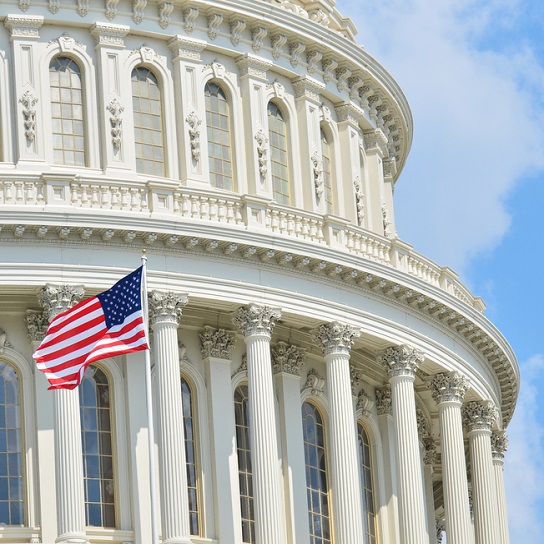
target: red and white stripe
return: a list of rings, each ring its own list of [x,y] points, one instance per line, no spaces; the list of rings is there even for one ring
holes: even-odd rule
[[[73,389],[80,384],[85,370],[90,363],[112,356],[144,350],[149,348],[141,309],[126,317],[123,323],[108,329],[100,300],[96,297],[92,297],[59,314],[51,321],[46,336],[33,356],[37,364],[38,369],[44,372],[51,385],[49,389]]]

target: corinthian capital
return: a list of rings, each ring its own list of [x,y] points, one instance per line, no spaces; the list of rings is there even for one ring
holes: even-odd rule
[[[276,345],[271,348],[271,352],[273,365],[273,374],[283,372],[297,376],[301,376],[301,368],[304,362],[305,349],[280,341]]]
[[[335,353],[340,353],[349,354],[355,338],[360,337],[360,330],[355,327],[337,322],[321,325],[316,329],[311,332],[313,337],[321,346],[325,355],[329,355]]]
[[[437,404],[448,402],[455,402],[462,403],[467,390],[468,390],[470,385],[467,379],[461,374],[457,372],[453,372],[449,374],[445,373],[437,374],[434,378],[429,381],[428,384],[432,391],[432,395]]]
[[[55,285],[47,284],[41,291],[39,295],[39,301],[44,309],[44,313],[50,322],[58,314],[70,308],[81,300],[84,294],[84,287],[81,285],[77,286],[69,285]]]
[[[376,402],[377,411],[378,415],[392,415],[392,396],[391,387],[389,385],[375,390]]]
[[[280,309],[267,306],[262,306],[252,303],[245,307],[241,307],[233,318],[233,323],[239,327],[246,338],[255,335],[265,335],[270,337],[276,322],[280,317],[281,313]]]
[[[378,356],[377,360],[383,364],[390,378],[398,376],[409,376],[414,377],[417,370],[425,358],[422,352],[408,345],[401,345],[388,348],[382,355]]]
[[[25,318],[27,326],[28,336],[32,342],[40,342],[44,339],[49,323],[45,312],[39,312],[31,310],[27,310]]]
[[[494,403],[490,401],[472,401],[463,407],[463,422],[469,432],[480,430],[490,431],[493,423],[496,417],[496,409]]]
[[[203,358],[214,357],[224,359],[230,359],[230,354],[234,346],[236,337],[234,332],[221,329],[216,329],[207,325],[200,331],[199,335],[200,339],[201,351]]]
[[[491,441],[492,453],[493,459],[504,460],[504,454],[508,447],[508,439],[506,433],[503,431],[494,431],[491,436]]]
[[[160,292],[155,290],[150,293],[148,298],[149,302],[149,314],[151,326],[162,322],[178,324],[182,314],[183,307],[187,304],[188,296],[185,294],[170,292]]]

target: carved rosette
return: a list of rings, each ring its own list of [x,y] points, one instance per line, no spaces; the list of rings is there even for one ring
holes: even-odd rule
[[[188,125],[188,129],[190,144],[192,158],[197,162],[200,158],[200,129],[201,121],[194,110],[187,115],[186,120]]]
[[[44,309],[44,314],[50,322],[55,316],[77,304],[82,298],[84,294],[84,286],[60,285],[53,285],[47,284],[39,294],[39,300],[40,304]]]
[[[233,323],[240,328],[245,337],[260,335],[264,335],[270,337],[277,320],[281,317],[281,313],[280,309],[267,306],[263,306],[252,303],[245,307],[241,307],[233,318]]]
[[[321,346],[325,355],[337,353],[349,354],[355,338],[360,337],[360,330],[356,327],[338,322],[332,322],[332,323],[320,325],[317,329],[311,331],[312,336]]]
[[[29,339],[33,342],[42,342],[46,334],[47,329],[49,325],[49,322],[45,313],[46,312],[40,312],[29,310],[27,310],[25,318],[27,327],[28,335]]]
[[[429,422],[422,410],[420,408],[416,408],[416,415],[418,434],[420,438],[429,437],[431,428]]]
[[[392,396],[391,387],[389,385],[375,390],[377,413],[379,415],[392,415]]]
[[[423,461],[424,465],[434,465],[437,460],[437,454],[435,440],[431,437],[427,437],[423,439],[424,454],[423,452]]]
[[[199,332],[201,351],[203,358],[213,357],[230,360],[231,356],[231,352],[235,344],[236,336],[234,332],[221,329],[216,329],[207,325]]]
[[[449,374],[445,373],[438,374],[426,384],[431,388],[433,399],[439,404],[447,402],[453,402],[462,403],[465,395],[470,386],[468,380],[461,374],[457,372],[453,372]]]
[[[174,323],[177,327],[181,317],[183,307],[188,303],[188,295],[171,292],[161,292],[153,290],[148,296],[149,306],[149,314],[150,324],[153,325],[160,323]]]
[[[463,423],[469,432],[476,431],[491,431],[491,428],[496,417],[496,411],[494,403],[491,401],[472,401],[463,407]]]
[[[301,377],[301,368],[304,363],[305,349],[280,341],[276,345],[271,348],[271,352],[273,367],[273,373],[286,373]]]
[[[503,461],[505,452],[508,448],[508,439],[506,433],[503,431],[496,431],[492,432],[491,439],[491,443],[492,453],[493,459]]]
[[[319,393],[324,393],[325,389],[325,379],[313,368],[308,371],[306,383],[304,384],[303,391],[308,389],[313,396]]]
[[[358,395],[357,400],[356,409],[361,410],[362,416],[370,416],[372,412],[372,408],[374,404],[374,402],[366,392],[363,388]]]
[[[401,345],[388,348],[384,353],[377,358],[378,362],[382,363],[388,373],[389,378],[401,376],[414,377],[417,370],[425,358],[422,352],[408,345]]]

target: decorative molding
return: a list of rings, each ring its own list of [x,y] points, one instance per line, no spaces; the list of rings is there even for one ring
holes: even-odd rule
[[[304,363],[305,353],[306,350],[297,346],[281,341],[271,347],[271,354],[274,374],[279,373],[288,373],[300,377],[301,375],[301,369]]]
[[[131,27],[124,25],[116,25],[109,23],[101,23],[97,22],[90,27],[90,33],[95,39],[97,45],[102,46],[117,47],[122,48],[125,46],[124,39],[129,32]]]
[[[383,171],[384,177],[394,178],[397,172],[396,160],[395,157],[390,157],[388,158],[383,160]]]
[[[508,447],[508,438],[506,432],[502,431],[493,431],[491,436],[491,440],[492,456],[494,460],[504,461],[504,454]]]
[[[159,13],[159,24],[161,28],[165,29],[169,26],[171,15],[173,11],[174,7],[174,3],[170,1],[162,1],[158,3]]]
[[[320,154],[316,150],[311,156],[312,169],[314,181],[314,185],[316,197],[319,202],[322,196],[324,191],[323,170],[323,166]]]
[[[389,216],[388,210],[385,204],[386,203],[382,203],[381,212],[382,210],[382,221],[384,236],[388,237],[391,233],[390,227],[391,223]]]
[[[465,405],[464,405],[462,414],[463,418],[463,422],[469,433],[473,431],[486,431],[490,432],[493,424],[496,418],[496,409],[494,403],[491,401],[472,401]]]
[[[20,0],[18,1],[18,5],[19,9],[23,12],[25,12],[29,9],[30,5],[30,0]]]
[[[307,52],[306,56],[307,66],[307,70],[309,74],[313,74],[319,71],[319,64],[323,57],[323,55],[319,50],[314,49]]]
[[[132,19],[134,23],[139,24],[142,22],[144,15],[144,11],[147,5],[147,0],[132,0]]]
[[[261,79],[265,82],[267,79],[267,71],[272,65],[272,63],[263,59],[254,56],[250,54],[246,54],[236,59],[236,63],[240,71],[241,76],[250,76]]]
[[[44,316],[50,321],[58,314],[70,308],[80,301],[84,295],[84,286],[64,285],[57,285],[47,284],[39,293],[38,297],[40,305],[44,308]]]
[[[289,52],[291,57],[290,62],[293,67],[299,66],[301,59],[302,54],[306,48],[305,44],[299,41],[289,42]]]
[[[327,57],[322,59],[323,80],[324,78],[325,83],[334,82],[336,81],[336,70],[339,64],[333,57]]]
[[[377,361],[382,363],[390,378],[402,376],[414,378],[417,370],[424,360],[424,354],[419,350],[405,344],[398,346],[393,346],[386,349],[386,351],[377,357]]]
[[[470,386],[469,381],[461,374],[457,372],[450,373],[439,373],[427,382],[427,386],[431,388],[433,398],[438,405],[445,402],[453,402],[462,403],[465,395]]]
[[[187,348],[185,344],[184,344],[180,341],[178,341],[178,358],[180,366],[180,370],[184,365],[192,364],[187,354]]]
[[[364,195],[361,181],[359,176],[354,177],[354,188],[356,209],[357,223],[359,226],[363,226],[364,219],[365,215],[364,200]]]
[[[116,98],[115,98],[108,104],[107,109],[110,113],[110,124],[111,128],[112,144],[115,149],[119,150],[121,147],[123,134],[122,123],[122,115],[124,108]]]
[[[392,396],[391,387],[389,385],[382,387],[375,390],[377,413],[379,415],[392,415]]]
[[[350,363],[349,367],[350,373],[350,379],[351,383],[352,393],[355,397],[357,388],[362,384],[363,373],[361,369],[357,368],[354,364]]]
[[[283,99],[285,94],[285,87],[280,83],[276,80],[273,83],[267,86],[267,89],[273,89],[274,96],[277,98]]]
[[[175,35],[172,39],[168,41],[168,46],[173,53],[173,59],[181,58],[191,60],[200,63],[201,57],[200,53],[206,48],[207,44],[206,42],[198,39],[188,38],[179,35]]]
[[[304,97],[312,100],[319,103],[321,102],[320,96],[325,87],[317,81],[308,77],[300,78],[292,82],[295,98],[299,98]]]
[[[191,34],[195,28],[196,20],[199,16],[199,12],[198,8],[193,7],[189,7],[183,12],[184,18],[184,29],[187,34]]]
[[[86,51],[86,46],[84,45],[65,33],[57,38],[53,39],[48,42],[48,48],[55,44],[59,47],[60,51],[64,53],[73,51],[75,46],[77,46]]]
[[[185,120],[188,126],[188,131],[192,158],[197,162],[200,160],[200,130],[199,128],[202,122],[198,117],[195,111],[191,111],[187,116]]]
[[[5,330],[1,328],[0,329],[0,354],[4,352],[4,348],[13,348],[12,344],[7,340],[7,334]]]
[[[208,35],[211,41],[215,40],[218,34],[219,27],[223,21],[223,16],[217,13],[210,15],[207,19],[208,31]]]
[[[49,321],[45,312],[40,312],[32,310],[27,310],[25,318],[27,329],[29,339],[33,342],[42,342],[46,334],[49,325]]]
[[[36,106],[38,99],[29,89],[20,97],[19,102],[22,106],[22,112],[25,136],[28,143],[34,142],[36,134]]]
[[[230,25],[231,39],[230,37],[231,42],[235,47],[239,44],[242,37],[242,33],[246,28],[247,24],[245,20],[240,19],[236,19],[231,21]]]
[[[270,337],[277,320],[281,317],[281,309],[252,303],[248,305],[240,308],[232,319],[233,323],[239,327],[245,337],[258,335],[262,335]]]
[[[187,304],[188,300],[187,294],[183,294],[172,292],[164,292],[153,290],[148,294],[149,308],[149,316],[150,324],[153,325],[160,323],[173,323],[178,325],[182,314],[183,307]]]
[[[330,19],[327,13],[321,8],[318,8],[313,10],[308,11],[308,15],[309,19],[325,27],[330,27]]]
[[[241,362],[237,369],[232,373],[231,378],[233,378],[238,375],[241,374],[245,374],[247,377],[247,353],[244,353],[242,357]]]
[[[312,395],[323,394],[325,393],[325,386],[326,382],[324,378],[312,367],[308,372],[306,381],[301,391],[309,390]]]
[[[268,152],[268,146],[269,140],[262,129],[259,129],[254,138],[256,142],[256,147],[258,159],[260,177],[265,178],[268,171],[268,160],[267,156]]]
[[[224,329],[217,329],[210,326],[205,326],[199,333],[200,342],[202,357],[205,358],[214,357],[229,360],[231,359],[231,353],[236,341],[236,333],[232,331],[228,331]]]
[[[88,14],[89,2],[88,0],[77,0],[77,6],[76,10],[78,14],[82,17],[84,17]]]
[[[416,417],[418,434],[421,439],[429,436],[431,431],[431,427],[429,422],[423,411],[421,409],[416,407]]]
[[[374,405],[374,402],[366,392],[363,388],[359,393],[357,398],[356,409],[361,410],[362,416],[370,417],[372,413],[372,409]]]
[[[265,27],[259,26],[251,28],[252,47],[255,52],[259,52],[263,46],[264,40],[268,33],[268,31]]]
[[[360,328],[334,321],[330,323],[321,325],[316,329],[310,331],[312,337],[319,345],[322,349],[325,355],[329,355],[337,353],[349,354],[353,345],[355,338],[360,337]]]
[[[272,55],[275,60],[279,59],[283,53],[283,47],[287,42],[287,37],[282,34],[274,34],[271,39],[272,51]]]
[[[12,38],[33,39],[39,39],[39,30],[44,22],[44,16],[36,16],[8,15],[4,20],[4,26],[9,31]]]
[[[49,0],[48,3],[48,9],[52,14],[56,14],[58,11],[60,7],[60,0]]]
[[[437,451],[435,442],[434,438],[430,437],[423,438],[423,445],[424,449],[423,458],[423,465],[434,465],[437,461]]]
[[[349,88],[348,81],[352,73],[351,70],[344,66],[337,68],[336,73],[337,84],[337,88],[339,92],[345,91],[349,92]]]
[[[364,131],[363,136],[364,138],[365,150],[368,151],[377,149],[385,155],[386,153],[387,139],[383,132],[379,129]]]
[[[436,534],[437,544],[442,544],[443,539],[446,528],[445,518],[437,518],[436,521]]]
[[[337,123],[348,122],[358,129],[359,125],[359,120],[364,116],[364,112],[358,107],[351,103],[344,103],[334,107],[337,115]]]
[[[117,14],[117,6],[119,2],[119,0],[106,0],[106,10],[105,14],[107,19],[111,21],[112,20],[114,19]]]

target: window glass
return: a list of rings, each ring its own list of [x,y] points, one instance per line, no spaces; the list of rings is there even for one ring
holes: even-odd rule
[[[305,402],[302,406],[302,415],[306,472],[307,494],[310,535],[310,544],[329,544],[331,539],[327,476],[326,457],[324,438],[324,427],[321,415],[317,408],[309,402]]]
[[[136,167],[138,173],[161,176],[165,176],[164,163],[162,117],[161,96],[157,78],[148,68],[138,67],[132,71],[132,89],[135,141]]]
[[[229,107],[225,93],[220,86],[214,83],[208,82],[205,87],[206,122],[207,126],[210,184],[214,187],[233,191],[233,186],[232,159],[231,150]]]
[[[358,422],[357,426],[358,436],[358,442],[360,458],[362,465],[362,484],[363,506],[363,513],[365,525],[365,544],[376,544],[377,541],[376,536],[376,512],[374,487],[372,473],[372,464],[370,442],[367,433],[362,425]]]
[[[274,102],[269,102],[268,107],[269,136],[270,148],[271,171],[273,192],[273,198],[278,204],[290,205],[290,193],[288,169],[287,134],[286,123],[279,107]]]
[[[114,476],[112,434],[111,403],[111,389],[106,374],[98,367],[90,365],[86,370],[79,390],[84,478],[86,525],[112,528],[116,528],[115,503],[116,492]]]
[[[52,141],[55,164],[74,166],[85,166],[85,148],[82,79],[81,71],[77,63],[68,57],[56,57],[51,61],[49,69],[50,77],[50,85],[52,128]]]
[[[331,146],[324,130],[321,128],[321,146],[322,154],[323,176],[323,191],[324,189],[323,197],[325,198],[326,208],[326,213],[330,214],[334,213],[334,205],[332,181],[332,165]]]
[[[253,502],[252,474],[251,453],[249,438],[250,421],[249,420],[248,389],[247,385],[240,385],[235,389],[234,397],[237,450],[239,473],[240,496],[242,524],[242,542],[251,544],[255,543],[255,522]]]

